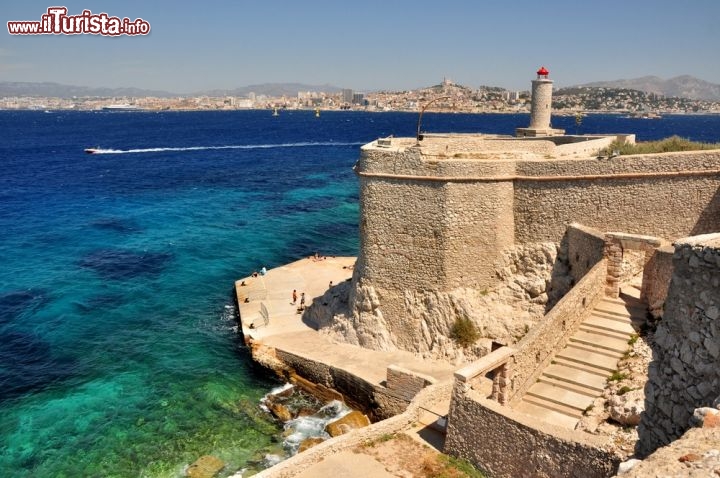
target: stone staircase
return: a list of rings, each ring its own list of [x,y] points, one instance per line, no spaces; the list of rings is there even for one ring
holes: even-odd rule
[[[618,360],[629,350],[629,341],[645,319],[646,307],[639,301],[639,290],[634,287],[628,287],[621,290],[620,298],[616,299],[606,297],[594,308],[590,316],[582,322],[575,334],[570,338],[564,349],[557,353],[552,362],[544,371],[536,383],[531,386],[515,409],[553,424],[573,429],[585,411],[604,390],[607,380],[617,368]]]

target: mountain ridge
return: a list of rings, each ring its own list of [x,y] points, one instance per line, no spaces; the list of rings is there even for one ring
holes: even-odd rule
[[[582,84],[576,86],[589,87],[602,87],[631,89],[659,95],[663,95],[667,97],[677,97],[698,100],[720,101],[720,84],[711,83],[697,78],[690,75],[682,75],[667,79],[648,75],[639,78],[599,81]]]

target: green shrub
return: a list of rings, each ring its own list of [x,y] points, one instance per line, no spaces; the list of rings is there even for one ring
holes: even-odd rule
[[[451,328],[451,338],[455,340],[457,344],[465,348],[474,344],[475,342],[480,336],[479,332],[473,322],[468,317],[458,317]]]
[[[623,395],[633,390],[634,389],[628,386],[623,386],[618,390],[617,395]]]
[[[671,152],[688,151],[716,149],[720,149],[720,143],[708,143],[694,142],[678,136],[671,136],[671,137],[656,141],[640,142],[633,144],[622,142],[616,140],[601,153],[607,156],[614,151],[618,151],[622,155],[645,154]]]
[[[611,376],[606,380],[609,382],[616,381],[620,382],[619,381],[623,380],[629,376],[625,373],[617,371],[616,371],[611,374]]]

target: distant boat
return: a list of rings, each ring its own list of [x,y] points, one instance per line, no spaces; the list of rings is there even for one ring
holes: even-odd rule
[[[138,105],[122,104],[114,104],[112,105],[108,105],[101,108],[102,111],[111,111],[115,112],[124,111],[135,111],[139,110]]]
[[[640,119],[662,119],[662,116],[660,114],[652,112],[637,112],[629,114],[625,117],[627,118]]]
[[[100,150],[100,146],[93,148],[88,148],[84,149],[84,152],[88,154],[95,154],[99,152]]]
[[[278,109],[279,108],[274,108],[272,115],[273,116],[279,116]]]
[[[316,108],[315,113],[315,117],[320,117],[320,112],[319,108]]]

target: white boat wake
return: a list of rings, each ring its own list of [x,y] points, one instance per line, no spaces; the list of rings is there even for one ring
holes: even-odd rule
[[[239,149],[243,150],[262,149],[287,148],[335,146],[355,146],[365,144],[362,142],[299,142],[295,143],[260,144],[248,145],[203,146],[183,147],[160,147],[152,148],[130,149],[125,150],[117,149],[92,148],[92,154],[125,154],[142,153],[165,152],[199,151],[206,150],[222,150]]]

